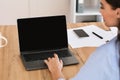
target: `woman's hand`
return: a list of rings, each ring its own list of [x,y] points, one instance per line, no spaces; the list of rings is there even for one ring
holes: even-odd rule
[[[57,54],[54,54],[54,57],[50,58],[47,59],[49,60],[44,60],[44,61],[47,65],[49,70],[51,73],[53,80],[56,80],[61,77],[64,78],[62,71],[63,65],[63,63],[61,59],[60,61]]]

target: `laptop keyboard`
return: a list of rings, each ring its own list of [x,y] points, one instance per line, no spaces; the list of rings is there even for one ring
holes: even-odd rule
[[[38,53],[28,54],[30,55],[26,54],[22,55],[24,56],[26,61],[30,61],[41,60],[47,59],[49,57],[53,57],[55,52],[57,54],[59,58],[64,57],[71,56],[71,55],[68,50],[66,50],[68,51],[64,50],[62,51],[56,52],[58,51],[50,52]]]

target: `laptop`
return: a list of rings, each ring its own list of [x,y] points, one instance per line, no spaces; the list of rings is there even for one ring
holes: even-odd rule
[[[49,16],[39,17],[21,18],[17,19],[17,23],[18,35],[19,43],[20,55],[23,63],[26,70],[33,70],[42,69],[46,69],[48,68],[46,64],[44,63],[44,59],[47,59],[49,57],[53,57],[54,52],[55,53],[57,54],[59,58],[63,60],[63,66],[74,65],[79,63],[79,62],[71,51],[69,50],[68,45],[67,32],[66,19],[65,15],[57,15],[53,16]]]

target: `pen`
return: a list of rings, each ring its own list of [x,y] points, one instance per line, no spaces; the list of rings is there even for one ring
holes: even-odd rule
[[[92,32],[93,34],[101,39],[103,39],[103,37],[99,35],[94,32]]]

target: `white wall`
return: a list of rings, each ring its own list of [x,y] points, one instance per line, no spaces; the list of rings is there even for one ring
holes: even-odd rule
[[[4,24],[2,25],[7,24],[16,24],[16,19],[19,17],[28,17],[28,13],[29,15],[28,10],[28,0],[0,0],[0,25]]]
[[[68,17],[70,6],[70,1],[68,0],[30,0],[30,6],[31,4],[30,9],[31,7],[30,14],[32,16],[42,16],[51,15],[64,14]]]
[[[17,18],[28,17],[42,16],[55,15],[62,14],[66,15],[67,19],[67,21],[69,21],[70,5],[70,0],[0,0],[0,25],[4,24],[3,25],[9,24],[8,25],[14,24],[16,25]]]

